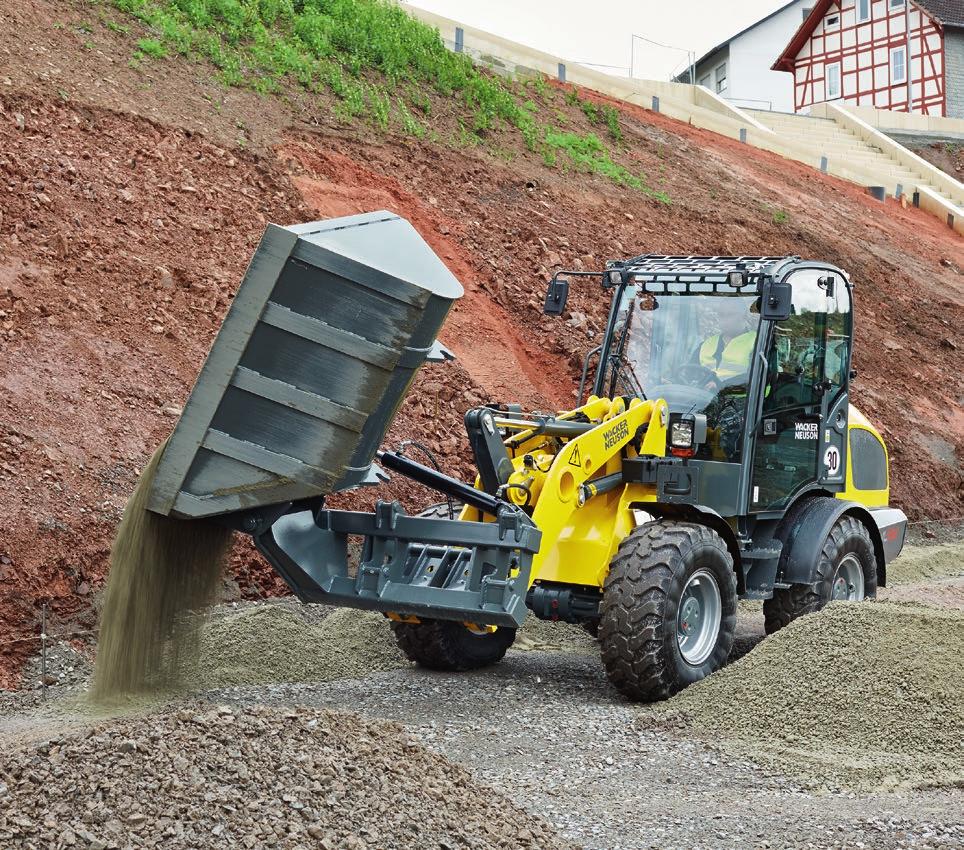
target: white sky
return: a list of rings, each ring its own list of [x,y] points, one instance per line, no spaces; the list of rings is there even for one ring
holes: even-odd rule
[[[664,80],[683,71],[687,65],[686,51],[695,51],[696,57],[785,4],[787,0],[680,0],[668,3],[657,0],[407,0],[413,5],[552,54],[573,62],[598,63],[620,67],[599,69],[610,73],[627,75],[632,54],[635,77]],[[680,49],[666,49],[632,38],[633,34]]]

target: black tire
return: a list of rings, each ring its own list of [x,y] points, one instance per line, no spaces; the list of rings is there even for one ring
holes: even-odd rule
[[[715,531],[699,524],[661,520],[636,528],[624,539],[612,561],[604,587],[599,634],[604,665],[611,683],[630,700],[651,702],[665,699],[722,667],[727,660],[735,635],[737,596],[733,559],[724,541]],[[684,590],[696,573],[704,570],[714,577],[720,596],[719,631],[705,659],[693,665],[684,658],[677,635],[678,616]]]
[[[516,629],[499,627],[494,633],[478,634],[459,622],[425,619],[418,623],[402,623],[392,622],[391,626],[398,644],[408,659],[425,668],[442,671],[464,671],[481,668],[500,661],[514,641]],[[442,519],[450,519],[450,508],[448,503],[440,503],[431,506],[420,512],[418,516]],[[458,502],[453,502],[454,515],[457,520],[462,504]]]
[[[862,569],[864,585],[862,599],[872,599],[876,597],[877,585],[877,562],[873,540],[863,523],[851,516],[846,515],[838,519],[824,543],[817,565],[814,584],[796,584],[787,589],[776,590],[772,598],[764,602],[765,631],[769,636],[798,617],[821,610],[833,597],[834,582],[839,567],[848,555],[855,555]]]
[[[453,519],[457,520],[464,504],[456,500],[452,500],[451,513],[449,504],[445,502],[434,504],[426,508],[417,514],[416,516],[439,519]]]
[[[436,620],[423,620],[418,623],[401,623],[393,622],[391,626],[398,644],[408,659],[425,668],[442,671],[465,671],[485,667],[500,661],[514,641],[517,629],[498,627],[494,632],[482,634],[474,632],[460,622]]]

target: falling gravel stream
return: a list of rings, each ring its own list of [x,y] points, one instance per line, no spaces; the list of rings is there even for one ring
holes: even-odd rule
[[[95,701],[104,701],[125,694],[155,690],[166,690],[177,684],[183,670],[190,667],[197,652],[197,613],[213,600],[232,534],[226,527],[203,521],[182,521],[147,511],[146,504],[165,443],[160,446],[144,469],[126,507],[113,543],[91,695]]]

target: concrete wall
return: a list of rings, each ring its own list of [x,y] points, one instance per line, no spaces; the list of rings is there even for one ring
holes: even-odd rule
[[[801,0],[736,38],[730,44],[730,66],[728,78],[729,85],[724,97],[742,107],[793,112],[793,78],[790,73],[770,70],[772,65],[803,21],[802,10],[805,5],[812,5],[813,0]]]
[[[946,114],[948,118],[964,119],[964,30],[947,28],[945,32],[945,55],[946,71],[945,75],[946,95]]]
[[[871,107],[860,107],[847,103],[846,107],[848,111],[856,115],[862,120],[873,127],[886,130],[898,130],[911,132],[938,133],[953,135],[964,133],[964,116],[956,118],[881,110]]]

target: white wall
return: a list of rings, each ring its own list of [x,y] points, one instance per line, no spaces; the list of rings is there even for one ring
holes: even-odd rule
[[[738,106],[788,112],[794,112],[793,77],[790,73],[770,70],[772,65],[786,46],[803,21],[802,9],[814,6],[814,0],[799,0],[791,6],[732,41],[730,47],[729,89],[724,96]]]

